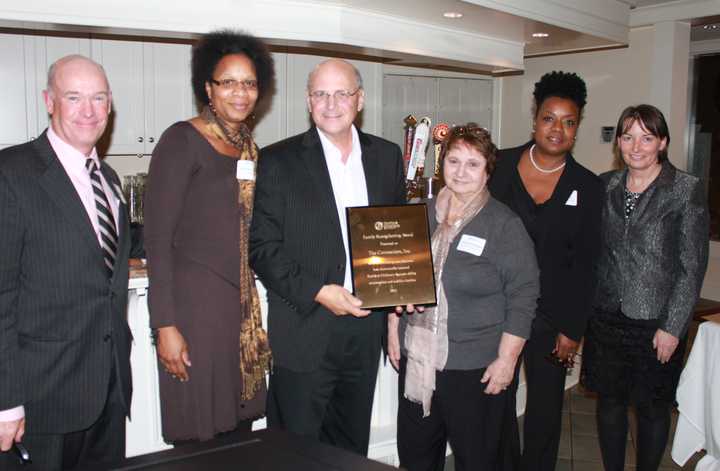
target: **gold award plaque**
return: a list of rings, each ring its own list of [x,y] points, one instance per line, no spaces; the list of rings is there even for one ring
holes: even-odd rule
[[[408,304],[431,305],[436,303],[436,293],[426,204],[409,204],[396,206],[375,206],[347,208],[348,233],[350,246],[354,295],[363,301],[363,308],[382,308]]]

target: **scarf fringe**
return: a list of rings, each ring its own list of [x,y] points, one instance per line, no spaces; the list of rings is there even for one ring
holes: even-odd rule
[[[259,298],[255,284],[255,277],[249,266],[249,228],[252,217],[255,182],[251,180],[238,180],[238,203],[241,210],[238,248],[240,255],[240,309],[241,325],[239,340],[239,366],[242,383],[241,399],[248,400],[254,398],[265,382],[266,375],[269,371],[272,358],[267,334],[262,327],[262,322]],[[258,155],[257,148],[247,127],[243,122],[238,130],[233,130],[217,116],[211,104],[203,109],[201,116],[207,123],[210,130],[220,138],[233,145],[240,153],[240,160],[250,160],[257,163]]]
[[[423,417],[429,416],[432,396],[435,390],[436,371],[442,371],[447,361],[448,353],[448,334],[447,330],[448,306],[442,282],[442,277],[450,246],[461,231],[482,209],[490,198],[489,192],[486,187],[480,191],[463,207],[461,219],[452,224],[448,222],[452,193],[446,186],[438,194],[436,201],[436,219],[438,225],[432,236],[431,244],[437,289],[437,306],[409,316],[404,340],[408,356],[405,380],[405,396],[408,400],[423,405]]]

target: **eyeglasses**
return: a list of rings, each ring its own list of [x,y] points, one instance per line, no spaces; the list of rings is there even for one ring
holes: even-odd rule
[[[312,102],[316,103],[328,101],[330,97],[333,97],[335,101],[346,102],[348,101],[359,92],[361,88],[359,87],[354,91],[342,90],[338,90],[333,93],[328,92],[323,90],[317,90],[309,93],[310,98]]]
[[[224,90],[234,90],[240,88],[240,87],[245,90],[257,90],[258,86],[258,81],[254,79],[237,80],[233,79],[228,79],[216,80],[211,78],[210,81],[212,83]]]
[[[484,135],[489,135],[488,130],[484,128],[477,125],[472,124],[467,126],[456,126],[451,129],[450,134],[454,136],[473,135],[477,137]]]

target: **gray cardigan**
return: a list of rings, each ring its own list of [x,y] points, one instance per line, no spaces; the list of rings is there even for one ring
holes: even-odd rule
[[[539,294],[539,273],[533,244],[518,216],[503,204],[491,197],[487,204],[473,220],[469,222],[452,243],[444,269],[442,281],[448,303],[448,322],[449,354],[445,369],[458,370],[478,369],[488,366],[497,356],[500,339],[503,331],[524,338],[529,337]],[[477,237],[485,240],[485,246],[479,256],[457,249],[464,236]],[[434,201],[428,202],[428,214],[431,233],[437,228]],[[400,322],[400,340],[403,354],[407,355],[404,343],[404,335],[407,319],[403,316]]]
[[[678,170],[666,160],[659,175],[642,194],[628,221],[624,220],[626,170],[610,172],[601,176],[606,182],[606,199],[602,215],[602,239],[595,299],[595,307],[610,312],[620,310],[628,317],[635,319],[659,319],[661,329],[679,338],[685,334],[700,292],[708,261],[709,229],[707,205],[702,183],[698,178]]]

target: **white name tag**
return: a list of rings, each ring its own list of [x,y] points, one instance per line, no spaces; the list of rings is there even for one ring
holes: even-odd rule
[[[458,244],[457,250],[469,253],[476,256],[481,256],[483,252],[486,243],[485,239],[479,237],[463,234]]]
[[[236,178],[240,180],[248,180],[255,181],[255,162],[251,160],[238,160],[237,163],[236,174]]]
[[[573,190],[571,194],[565,204],[565,205],[572,206],[577,206],[577,190]]]

